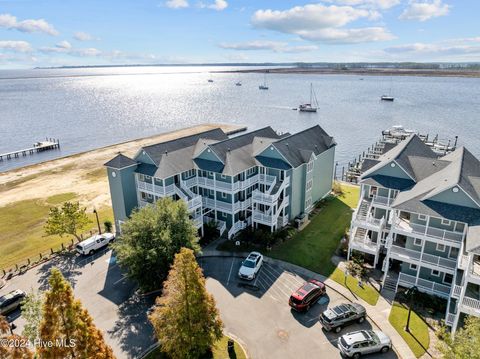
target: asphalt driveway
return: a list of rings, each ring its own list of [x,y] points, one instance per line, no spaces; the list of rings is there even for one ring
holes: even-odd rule
[[[333,358],[341,358],[336,346],[337,338],[347,332],[363,329],[378,329],[371,321],[367,321],[362,324],[354,324],[344,329],[340,334],[324,332],[318,320],[319,314],[329,306],[334,306],[346,301],[341,295],[328,288],[324,299],[325,303],[313,306],[308,313],[298,313],[290,309],[288,302],[291,293],[303,284],[307,278],[288,270],[274,260],[264,264],[254,281],[248,282],[238,279],[237,274],[242,259],[230,257],[202,257],[199,261],[207,278],[207,288],[214,296],[227,332],[239,338],[245,345],[250,356],[257,359],[268,358],[280,359],[285,358],[306,358],[310,357]],[[388,353],[371,355],[365,358],[377,358],[392,359],[398,357],[393,350]]]
[[[117,264],[112,251],[107,248],[91,256],[70,255],[57,257],[46,263],[8,281],[4,288],[0,288],[0,296],[14,289],[21,289],[28,293],[32,290],[44,290],[48,288],[48,277],[51,268],[55,266],[59,268],[65,277],[73,286],[75,295],[92,316],[95,324],[102,331],[107,343],[111,346],[118,359],[137,358],[154,342],[153,329],[147,319],[147,309],[153,304],[154,298],[143,298],[138,296],[135,291],[135,286],[124,278],[124,275]],[[17,326],[16,333],[21,333],[24,321],[19,310],[9,315]]]

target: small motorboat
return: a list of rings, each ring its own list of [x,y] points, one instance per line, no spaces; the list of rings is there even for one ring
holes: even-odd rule
[[[237,86],[242,86],[242,83],[239,81],[234,84]]]
[[[382,101],[388,101],[392,102],[394,101],[394,97],[392,96],[386,95],[382,95],[381,98]]]
[[[266,72],[264,75],[264,83],[260,85],[259,84],[259,89],[262,90],[267,90],[270,88],[267,86],[266,77]]]
[[[213,79],[208,79],[209,84],[210,83],[213,83],[214,82]]]

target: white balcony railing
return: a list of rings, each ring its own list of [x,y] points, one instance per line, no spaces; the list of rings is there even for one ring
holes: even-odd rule
[[[402,260],[412,260],[419,261],[421,257],[421,252],[409,249],[392,244],[391,247],[390,252],[391,256],[395,259]]]
[[[423,253],[422,258],[422,262],[429,263],[429,264],[444,268],[451,269],[455,269],[456,267],[456,260],[449,259],[425,253]]]
[[[373,196],[372,201],[375,205],[380,205],[388,207],[390,207],[393,202],[396,199],[392,197],[388,197],[377,195],[375,196]]]
[[[274,204],[278,201],[279,197],[284,189],[289,185],[290,181],[290,177],[288,175],[284,180],[281,185],[278,189],[275,194],[264,193],[259,190],[254,190],[252,196],[254,201],[269,205],[273,205]]]
[[[408,288],[414,285],[421,291],[439,296],[441,297],[448,298],[450,294],[451,288],[450,286],[419,278],[418,279],[414,276],[403,273],[399,273],[399,279],[398,284]]]
[[[246,228],[247,226],[247,225],[246,221],[238,221],[234,223],[234,224],[230,229],[228,232],[228,239],[230,239],[238,232]]]
[[[462,288],[461,286],[455,284],[455,285],[452,286],[452,291],[451,293],[452,297],[459,298],[461,294]]]
[[[462,309],[469,312],[469,314],[473,314],[480,315],[480,300],[473,298],[465,296],[463,299],[462,304],[463,308]]]
[[[447,324],[445,325],[452,326],[455,320],[456,315],[453,313],[448,313],[446,317],[445,323]]]
[[[464,237],[464,232],[455,232],[436,228],[432,227],[409,222],[409,221],[403,219],[397,218],[394,224],[394,229],[408,234],[409,235],[415,234],[438,239],[452,243],[458,245],[460,245]]]
[[[204,177],[199,177],[197,176],[184,181],[187,187],[200,186],[211,189],[215,189],[226,192],[233,192],[246,189],[257,183],[262,183],[270,186],[275,181],[275,177],[273,176],[261,174],[258,174],[253,176],[242,181],[230,182],[212,179]]]

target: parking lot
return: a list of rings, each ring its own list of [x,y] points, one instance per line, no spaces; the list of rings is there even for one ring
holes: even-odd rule
[[[146,298],[139,297],[135,292],[135,286],[124,278],[124,275],[117,264],[111,250],[107,248],[91,256],[70,255],[57,257],[47,263],[32,269],[22,275],[14,277],[7,282],[6,286],[0,289],[0,296],[14,289],[20,289],[28,293],[32,290],[48,290],[48,278],[50,269],[54,266],[58,267],[66,278],[73,286],[75,295],[89,312],[98,328],[102,330],[106,341],[112,348],[118,359],[136,358],[155,341],[152,328],[148,321],[146,313],[148,308],[153,304],[154,297]],[[21,333],[24,321],[18,310],[9,315],[10,319],[17,325],[16,333]]]
[[[346,301],[343,297],[328,288],[326,297],[319,302],[326,301],[322,304],[317,303],[306,313],[298,313],[290,309],[288,302],[291,293],[301,286],[308,279],[286,269],[281,265],[273,261],[264,264],[255,280],[248,282],[238,279],[237,273],[241,264],[242,258],[222,257],[206,257],[199,260],[207,280],[207,289],[214,295],[224,323],[226,331],[241,339],[252,358],[304,358],[315,355],[330,359],[341,357],[336,346],[337,338],[348,332],[363,329],[377,329],[370,320],[361,324],[354,324],[344,329],[338,334],[324,332],[318,320],[319,314],[329,306],[334,306]],[[375,354],[367,357],[391,359],[398,357],[393,350],[386,354]]]

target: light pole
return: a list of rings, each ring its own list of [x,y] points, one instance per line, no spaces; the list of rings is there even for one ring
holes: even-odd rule
[[[412,286],[412,287],[408,289],[405,293],[408,299],[409,307],[408,315],[405,330],[406,332],[410,333],[409,325],[410,321],[412,304],[414,295],[417,293],[418,289],[416,286]]]
[[[98,213],[94,207],[93,212],[94,214],[95,212],[97,224],[98,228],[99,234],[102,234],[99,220]]]

